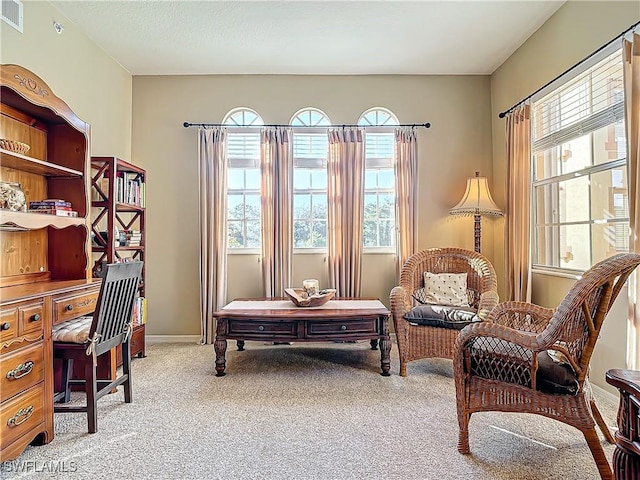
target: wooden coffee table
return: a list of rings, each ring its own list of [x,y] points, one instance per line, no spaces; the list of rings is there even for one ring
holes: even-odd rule
[[[320,307],[296,307],[290,300],[276,299],[241,299],[232,301],[213,316],[217,319],[217,330],[214,344],[216,376],[225,376],[227,340],[236,340],[239,352],[244,350],[245,341],[300,342],[320,342],[370,340],[371,349],[376,350],[380,344],[382,376],[389,376],[391,343],[389,335],[389,310],[377,299],[348,299],[332,300]]]

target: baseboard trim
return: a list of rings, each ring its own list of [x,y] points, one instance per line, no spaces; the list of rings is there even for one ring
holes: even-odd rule
[[[198,335],[146,335],[146,341],[148,345],[152,344],[169,343],[194,343],[199,344],[201,337]]]

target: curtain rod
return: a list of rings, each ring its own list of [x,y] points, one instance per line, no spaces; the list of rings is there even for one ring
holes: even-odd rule
[[[565,71],[548,82],[537,90],[515,104],[507,110],[506,110],[498,114],[499,118],[504,118],[507,114],[520,105],[531,98],[557,80],[594,56],[607,47],[615,41],[634,29],[640,25],[640,22],[637,22],[631,26],[590,54]]]
[[[349,127],[359,127],[363,128],[374,127],[419,127],[430,128],[431,123],[409,124],[383,125],[367,125],[345,124],[315,125],[317,126],[292,125],[290,124],[275,124],[253,125],[233,125],[214,123],[194,123],[184,122],[182,127],[187,128],[194,126],[205,127],[252,127],[256,128],[269,127],[288,127],[311,128],[335,128],[340,127],[344,128]]]

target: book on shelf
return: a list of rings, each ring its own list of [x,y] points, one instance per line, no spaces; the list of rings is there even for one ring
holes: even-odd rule
[[[146,324],[147,313],[146,315],[147,306],[146,297],[139,296],[135,298],[132,314],[132,321],[133,325],[141,325]]]
[[[78,217],[78,212],[69,209],[55,208],[39,208],[31,209],[27,210],[32,213],[46,214],[51,215],[69,217]]]
[[[33,201],[29,202],[29,209],[44,208],[68,209],[70,210],[72,206],[71,202],[66,201],[59,199],[47,199],[39,201]]]

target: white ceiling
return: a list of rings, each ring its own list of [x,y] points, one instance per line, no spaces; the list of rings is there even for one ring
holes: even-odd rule
[[[65,15],[133,75],[210,74],[491,74],[562,5],[563,1],[310,1],[193,1],[187,0],[165,1],[143,0],[133,1],[51,0],[52,4]]]

